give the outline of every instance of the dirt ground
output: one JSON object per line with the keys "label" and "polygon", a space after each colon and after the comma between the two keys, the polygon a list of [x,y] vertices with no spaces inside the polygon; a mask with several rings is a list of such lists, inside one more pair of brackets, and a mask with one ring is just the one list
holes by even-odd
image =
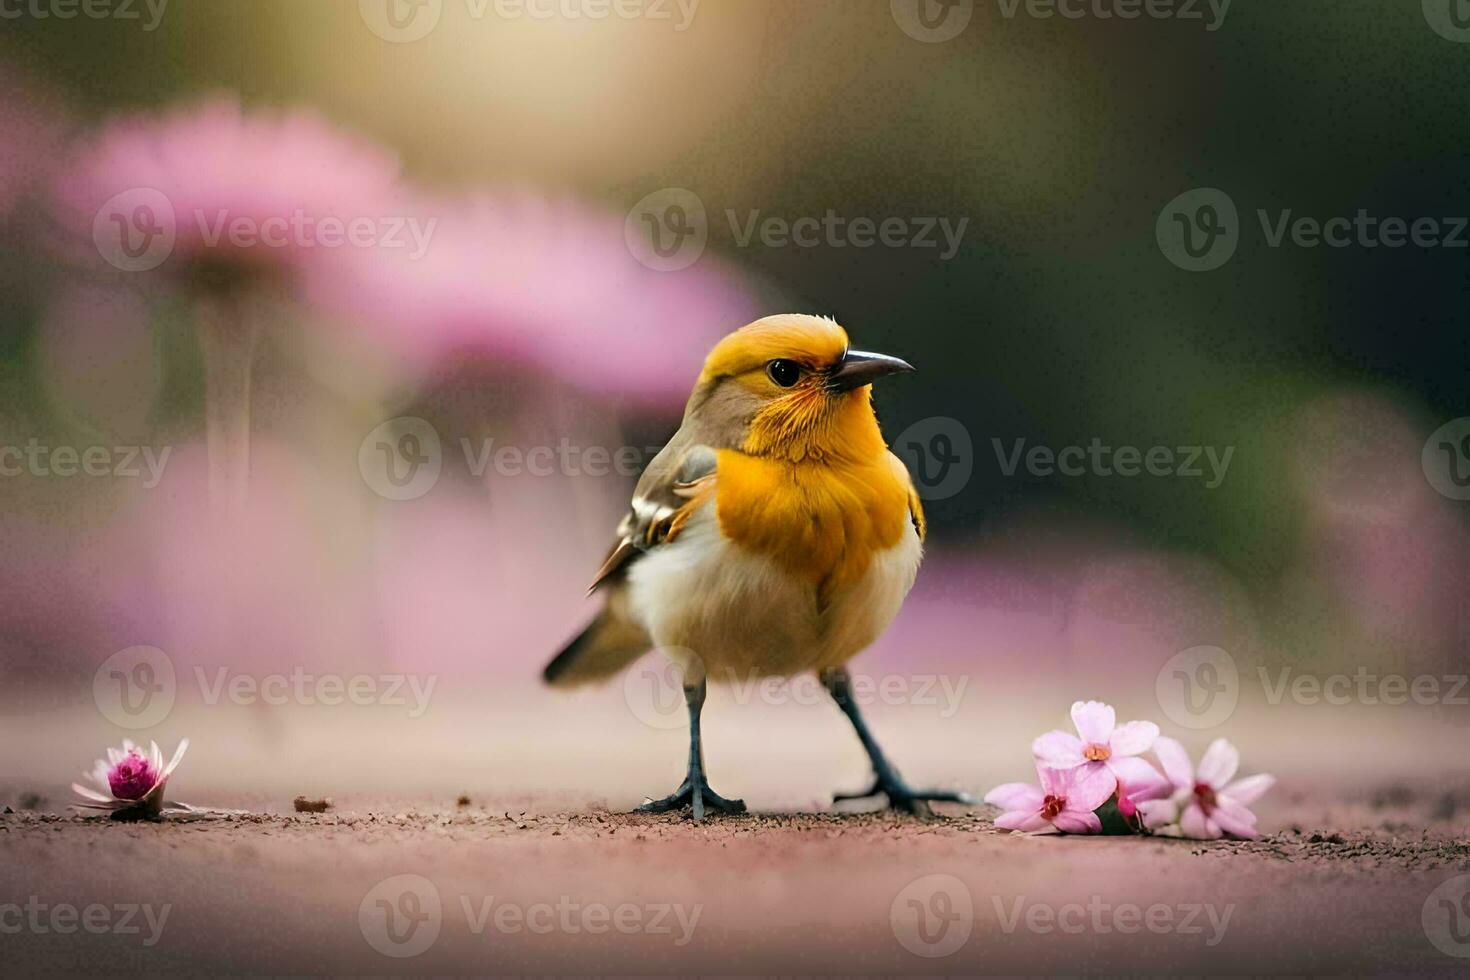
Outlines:
{"label": "dirt ground", "polygon": [[1455,836],[1470,805],[1470,786],[1392,784],[1332,802],[1296,794],[1267,813],[1277,832],[1249,844],[1122,838],[1023,838],[994,830],[989,807],[953,807],[928,823],[884,813],[766,813],[693,822],[682,816],[643,816],[554,796],[408,802],[346,798],[323,814],[296,814],[286,799],[253,806],[251,815],[143,825],[23,811],[0,815],[0,942],[8,972],[474,973],[1297,973],[1462,974],[1467,962],[1437,947],[1431,932],[1461,956],[1470,954],[1470,935],[1436,924],[1434,889],[1470,872],[1470,845]]}

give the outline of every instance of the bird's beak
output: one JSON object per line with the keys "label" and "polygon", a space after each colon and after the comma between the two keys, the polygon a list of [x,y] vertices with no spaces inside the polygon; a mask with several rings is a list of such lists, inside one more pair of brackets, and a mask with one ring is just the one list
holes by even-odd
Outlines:
{"label": "bird's beak", "polygon": [[869,384],[876,379],[893,373],[914,372],[915,368],[907,362],[899,358],[877,353],[849,350],[827,376],[825,383],[827,390],[834,393],[846,392]]}

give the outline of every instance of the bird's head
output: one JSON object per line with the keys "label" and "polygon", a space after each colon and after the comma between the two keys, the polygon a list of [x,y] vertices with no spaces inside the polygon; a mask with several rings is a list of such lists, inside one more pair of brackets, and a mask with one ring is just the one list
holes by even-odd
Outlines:
{"label": "bird's head", "polygon": [[831,319],[801,314],[781,314],[760,319],[726,336],[711,350],[686,411],[686,423],[692,420],[715,435],[713,440],[754,455],[771,455],[795,461],[839,457],[865,459],[885,448],[871,405],[871,382],[888,374],[915,370],[900,358],[849,349],[846,331]]}

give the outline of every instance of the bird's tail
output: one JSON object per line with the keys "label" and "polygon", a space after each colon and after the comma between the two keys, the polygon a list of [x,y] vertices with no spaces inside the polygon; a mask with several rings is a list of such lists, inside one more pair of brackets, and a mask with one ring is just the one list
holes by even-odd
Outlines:
{"label": "bird's tail", "polygon": [[584,630],[568,643],[543,669],[543,679],[547,684],[557,687],[571,687],[603,680],[616,674],[652,648],[653,644],[646,631],[631,617],[626,586],[619,583],[606,590],[607,602],[603,609]]}

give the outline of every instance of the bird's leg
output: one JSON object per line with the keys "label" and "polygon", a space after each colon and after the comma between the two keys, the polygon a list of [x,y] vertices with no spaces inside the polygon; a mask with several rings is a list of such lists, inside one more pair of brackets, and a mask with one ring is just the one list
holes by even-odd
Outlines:
{"label": "bird's leg", "polygon": [[929,801],[938,801],[972,804],[971,798],[962,793],[934,790],[913,790],[905,783],[899,773],[888,761],[869,730],[852,696],[851,679],[845,667],[824,669],[820,674],[821,681],[852,725],[871,761],[876,777],[873,787],[865,792],[834,795],[834,802],[855,799],[864,799],[881,795],[886,796],[891,808],[922,817],[931,815]]}
{"label": "bird's leg", "polygon": [[694,820],[702,820],[707,808],[728,813],[743,813],[746,808],[742,800],[726,800],[711,789],[705,777],[700,724],[700,717],[706,694],[706,681],[701,677],[696,684],[685,684],[684,691],[690,726],[690,746],[687,777],[674,793],[662,799],[646,801],[637,811],[659,813],[690,806]]}

